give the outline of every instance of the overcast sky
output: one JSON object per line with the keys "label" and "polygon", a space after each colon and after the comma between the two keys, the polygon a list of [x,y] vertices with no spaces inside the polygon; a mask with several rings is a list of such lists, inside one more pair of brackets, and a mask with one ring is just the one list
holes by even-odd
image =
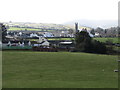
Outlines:
{"label": "overcast sky", "polygon": [[120,0],[1,0],[0,3],[0,11],[3,13],[0,13],[0,21],[4,22],[8,21],[19,22],[28,22],[45,23],[55,23],[59,24],[70,21],[80,19],[98,20],[117,20],[118,16],[118,1]]}

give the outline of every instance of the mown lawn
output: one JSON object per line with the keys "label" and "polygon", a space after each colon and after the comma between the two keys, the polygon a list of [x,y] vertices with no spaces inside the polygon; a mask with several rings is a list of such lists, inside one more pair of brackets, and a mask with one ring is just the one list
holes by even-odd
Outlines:
{"label": "mown lawn", "polygon": [[117,88],[118,82],[118,73],[113,71],[115,70],[113,69],[117,69],[118,64],[117,63],[117,56],[106,55],[92,54],[85,53],[65,52],[42,52],[22,51],[3,51],[3,88]]}

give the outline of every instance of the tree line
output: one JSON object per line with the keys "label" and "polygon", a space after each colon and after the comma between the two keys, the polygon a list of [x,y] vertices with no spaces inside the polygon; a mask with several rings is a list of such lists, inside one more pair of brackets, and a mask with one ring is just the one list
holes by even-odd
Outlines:
{"label": "tree line", "polygon": [[77,32],[75,36],[75,51],[80,52],[94,53],[101,54],[118,54],[119,51],[114,49],[112,43],[113,45],[113,43],[109,41],[105,42],[104,43],[93,39],[94,38],[90,37],[89,33],[86,31],[79,31],[81,32]]}
{"label": "tree line", "polygon": [[94,33],[99,33],[100,34],[99,37],[118,37],[118,36],[120,33],[120,27],[110,27],[112,28],[105,29],[98,27],[99,28],[93,29],[90,31],[94,36],[96,34]]}

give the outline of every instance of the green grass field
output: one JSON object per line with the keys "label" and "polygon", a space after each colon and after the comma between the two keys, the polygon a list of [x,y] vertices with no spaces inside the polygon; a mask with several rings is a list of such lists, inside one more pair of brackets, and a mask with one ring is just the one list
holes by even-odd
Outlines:
{"label": "green grass field", "polygon": [[74,38],[47,38],[47,40],[74,40]]}
{"label": "green grass field", "polygon": [[[98,38],[96,37],[92,39],[97,40],[101,42],[112,41],[114,43],[119,43],[119,41],[117,37],[115,38],[99,38],[101,37]],[[48,40],[74,40],[74,38],[48,38]]]}
{"label": "green grass field", "polygon": [[[43,31],[41,29],[31,28],[19,28],[15,27],[11,27],[7,30],[9,31],[13,31],[22,30],[35,31]],[[55,31],[53,30],[46,30],[49,31]],[[45,29],[44,31],[46,31]]]}
{"label": "green grass field", "polygon": [[101,42],[103,42],[110,41],[114,43],[119,43],[119,39],[117,37],[113,38],[92,38]]}
{"label": "green grass field", "polygon": [[20,30],[24,30],[35,31],[33,30],[37,31],[41,31],[41,29],[37,29],[27,28],[19,28],[15,27],[11,27],[7,30],[9,31],[13,30],[14,31]]}
{"label": "green grass field", "polygon": [[118,64],[116,60],[117,60],[117,56],[108,55],[92,54],[84,53],[64,52],[41,52],[23,51],[3,51],[3,88],[117,88],[118,82],[118,73],[113,71],[115,70],[113,69],[117,69]]}

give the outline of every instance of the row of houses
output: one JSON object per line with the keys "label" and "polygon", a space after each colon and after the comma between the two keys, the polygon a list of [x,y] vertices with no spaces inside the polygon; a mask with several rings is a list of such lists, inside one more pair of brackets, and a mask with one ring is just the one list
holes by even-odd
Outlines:
{"label": "row of houses", "polygon": [[8,46],[6,47],[17,46],[22,47],[26,46],[31,47],[65,47],[63,48],[67,47],[71,47],[71,44],[73,46],[74,41],[69,41],[71,40],[67,41],[69,40],[65,41],[67,40],[48,40],[44,37],[40,37],[37,39],[34,40],[36,41],[31,41],[32,39],[18,40],[14,40],[16,39],[12,40],[12,39],[8,41],[3,43],[3,45],[2,43],[3,47],[4,47]]}
{"label": "row of houses", "polygon": [[25,38],[30,37],[40,37],[38,36],[45,37],[74,37],[74,34],[69,34],[69,31],[53,31],[49,32],[37,31],[7,31],[7,36],[11,37],[9,36],[14,37],[18,37],[23,38],[27,37]]}

